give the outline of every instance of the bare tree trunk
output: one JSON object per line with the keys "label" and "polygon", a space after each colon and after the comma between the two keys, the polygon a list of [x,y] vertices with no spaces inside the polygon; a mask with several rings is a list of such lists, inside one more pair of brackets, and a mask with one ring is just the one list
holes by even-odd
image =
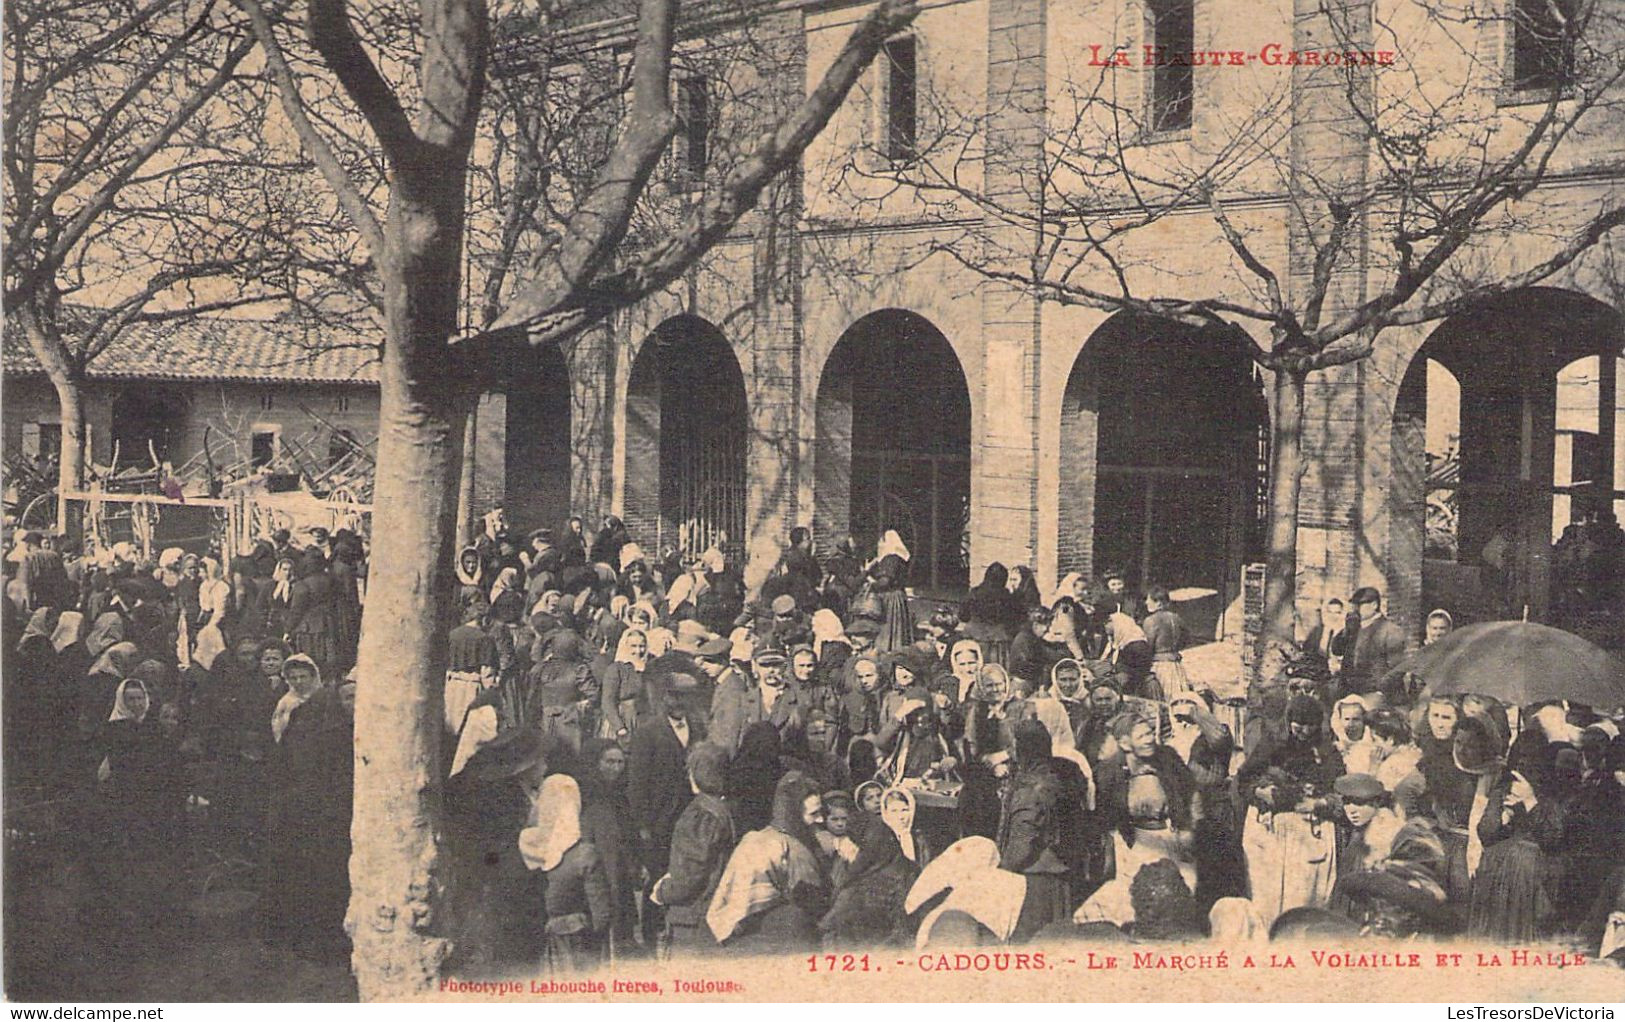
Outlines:
{"label": "bare tree trunk", "polygon": [[1270,457],[1270,481],[1266,535],[1266,577],[1262,644],[1292,644],[1296,638],[1297,535],[1302,471],[1302,441],[1306,375],[1302,371],[1280,367],[1274,369],[1272,392],[1272,435]]}
{"label": "bare tree trunk", "polygon": [[354,945],[352,964],[361,998],[371,1001],[419,997],[431,990],[452,947],[452,925],[444,908],[451,878],[437,841],[441,827],[441,753],[446,624],[464,424],[473,399],[457,381],[446,342],[457,322],[461,175],[451,170],[442,182],[396,185],[388,228],[390,243],[384,271],[388,337],[384,352],[369,594],[362,623],[355,754],[356,772],[351,869],[352,894],[347,923]]}
{"label": "bare tree trunk", "polygon": [[69,523],[68,491],[83,489],[87,434],[81,380],[72,374],[51,372],[49,376],[58,396],[60,423],[60,441],[56,525],[57,531],[67,531]]}
{"label": "bare tree trunk", "polygon": [[476,469],[475,449],[478,425],[477,401],[468,411],[463,428],[463,448],[464,456],[461,461],[456,512],[457,516],[455,546],[460,551],[472,542],[472,525]]}

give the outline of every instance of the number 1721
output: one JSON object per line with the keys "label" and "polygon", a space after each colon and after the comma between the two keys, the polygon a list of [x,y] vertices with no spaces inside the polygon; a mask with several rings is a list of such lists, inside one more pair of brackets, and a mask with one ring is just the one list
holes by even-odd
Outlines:
{"label": "number 1721", "polygon": [[879,971],[872,968],[869,954],[859,955],[846,954],[842,955],[829,954],[819,955],[809,955],[806,959],[810,972],[860,972]]}

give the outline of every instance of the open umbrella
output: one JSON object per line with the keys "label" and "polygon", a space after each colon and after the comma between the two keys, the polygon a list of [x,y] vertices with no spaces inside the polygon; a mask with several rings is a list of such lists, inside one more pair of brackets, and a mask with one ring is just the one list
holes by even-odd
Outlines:
{"label": "open umbrella", "polygon": [[1484,694],[1518,706],[1553,700],[1567,700],[1598,708],[1625,706],[1625,662],[1577,635],[1545,625],[1519,621],[1495,621],[1463,627],[1407,658],[1393,673],[1411,673],[1425,679],[1432,694]]}

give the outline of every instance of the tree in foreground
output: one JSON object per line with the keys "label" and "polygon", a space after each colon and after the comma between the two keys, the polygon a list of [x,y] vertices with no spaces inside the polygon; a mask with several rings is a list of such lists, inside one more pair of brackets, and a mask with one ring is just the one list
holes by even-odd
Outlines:
{"label": "tree in foreground", "polygon": [[[301,41],[258,0],[236,0],[254,23],[289,123],[374,260],[381,283],[386,319],[371,569],[360,643],[350,927],[360,994],[367,999],[417,996],[431,989],[457,937],[447,908],[449,869],[441,852],[440,755],[445,631],[450,615],[452,546],[465,421],[481,390],[501,382],[523,347],[564,341],[677,279],[721,240],[775,178],[794,167],[888,37],[909,23],[916,11],[908,0],[882,0],[855,28],[822,79],[762,126],[741,159],[715,178],[662,235],[629,240],[629,227],[679,124],[670,103],[674,49],[682,37],[677,0],[641,0],[631,21],[626,103],[604,156],[512,285],[496,312],[481,310],[489,329],[462,332],[462,257],[469,224],[469,163],[478,153],[496,13],[482,0],[428,0],[369,9],[365,23],[354,21],[343,0],[306,0]],[[377,181],[361,180],[312,111],[308,90],[335,81],[352,103],[387,174],[387,208],[380,213],[369,200]],[[549,51],[570,12],[544,5],[534,46]],[[361,33],[405,41],[397,50],[365,43]],[[320,58],[306,63],[297,56],[307,45]]]}

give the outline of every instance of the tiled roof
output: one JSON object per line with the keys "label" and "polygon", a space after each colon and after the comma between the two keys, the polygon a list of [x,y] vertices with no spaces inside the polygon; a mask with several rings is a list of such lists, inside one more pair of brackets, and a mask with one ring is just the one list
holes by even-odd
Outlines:
{"label": "tiled roof", "polygon": [[[202,318],[196,320],[134,325],[125,329],[88,367],[90,379],[119,380],[276,382],[377,384],[379,377],[377,349],[366,342],[370,339],[357,333],[323,334],[297,324],[281,321]],[[3,368],[6,376],[38,375],[43,371],[19,329],[5,329],[3,340]]]}

